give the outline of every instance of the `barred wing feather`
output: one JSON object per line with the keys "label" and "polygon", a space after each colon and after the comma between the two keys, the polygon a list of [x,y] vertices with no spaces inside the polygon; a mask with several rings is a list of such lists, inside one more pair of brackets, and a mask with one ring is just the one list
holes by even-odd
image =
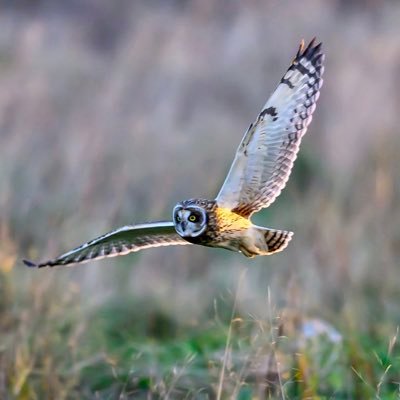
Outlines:
{"label": "barred wing feather", "polygon": [[174,245],[186,245],[190,244],[177,234],[173,222],[156,222],[144,224],[124,226],[90,241],[54,259],[36,264],[28,260],[24,260],[25,264],[30,267],[51,267],[59,265],[70,265],[108,257],[112,257],[126,254],[148,248],[154,247]]}
{"label": "barred wing feather", "polygon": [[303,41],[294,60],[275,91],[268,100],[254,124],[251,125],[243,138],[226,179],[216,199],[220,207],[228,208],[245,217],[249,217],[255,212],[270,205],[282,191],[289,177],[294,162],[296,158],[301,140],[311,121],[322,84],[323,64],[324,56],[321,52],[321,43],[316,45],[314,38],[306,49]]}

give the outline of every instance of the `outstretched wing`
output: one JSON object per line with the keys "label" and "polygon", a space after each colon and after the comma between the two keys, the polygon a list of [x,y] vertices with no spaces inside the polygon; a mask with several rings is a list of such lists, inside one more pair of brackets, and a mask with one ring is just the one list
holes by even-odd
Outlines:
{"label": "outstretched wing", "polygon": [[173,222],[156,222],[138,225],[125,226],[108,233],[90,241],[54,259],[36,264],[28,260],[24,260],[25,265],[29,267],[43,267],[61,265],[68,265],[86,262],[107,257],[112,257],[126,254],[148,248],[154,247],[174,245],[186,245],[190,244],[177,234]]}
{"label": "outstretched wing", "polygon": [[250,125],[239,147],[228,175],[216,199],[219,206],[230,209],[243,216],[248,217],[253,213],[269,206],[281,192],[289,177],[292,167],[297,155],[302,136],[306,133],[307,128],[311,121],[322,84],[323,64],[324,56],[321,52],[321,43],[315,45],[314,38],[306,49],[301,42],[297,55],[275,91],[265,105],[254,124]]}

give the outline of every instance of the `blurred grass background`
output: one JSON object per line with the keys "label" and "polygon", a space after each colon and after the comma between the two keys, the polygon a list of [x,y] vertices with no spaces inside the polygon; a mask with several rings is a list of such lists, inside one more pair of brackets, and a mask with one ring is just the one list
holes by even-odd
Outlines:
{"label": "blurred grass background", "polygon": [[[318,398],[371,398],[396,399],[400,397],[400,351],[397,340],[400,317],[400,191],[399,178],[400,40],[400,2],[392,1],[187,1],[28,0],[0,3],[0,399],[111,399]],[[323,40],[326,57],[325,85],[314,117],[287,188],[275,204],[255,217],[258,224],[295,231],[294,240],[283,254],[251,260],[225,251],[198,247],[162,248],[69,269],[28,270],[21,265],[21,258],[48,258],[120,225],[167,218],[176,202],[191,197],[214,197],[223,181],[239,141],[288,66],[302,38]]]}

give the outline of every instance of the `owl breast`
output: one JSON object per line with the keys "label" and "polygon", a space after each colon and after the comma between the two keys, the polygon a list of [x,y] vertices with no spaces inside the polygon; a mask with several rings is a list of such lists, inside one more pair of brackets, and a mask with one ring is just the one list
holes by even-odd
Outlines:
{"label": "owl breast", "polygon": [[237,250],[248,230],[252,224],[248,219],[244,218],[228,209],[219,207],[215,204],[211,209],[207,210],[207,214],[208,218],[207,227],[203,234],[197,237],[189,238],[184,238],[192,243],[212,247],[221,247],[233,250]]}

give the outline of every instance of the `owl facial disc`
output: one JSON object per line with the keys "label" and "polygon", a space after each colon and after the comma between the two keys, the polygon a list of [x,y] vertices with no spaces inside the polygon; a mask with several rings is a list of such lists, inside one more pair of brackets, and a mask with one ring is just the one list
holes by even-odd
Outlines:
{"label": "owl facial disc", "polygon": [[196,237],[201,235],[206,230],[207,226],[207,216],[206,211],[202,208],[198,206],[191,205],[191,206],[184,207],[180,204],[175,206],[173,213],[173,220],[177,233],[182,237]]}

